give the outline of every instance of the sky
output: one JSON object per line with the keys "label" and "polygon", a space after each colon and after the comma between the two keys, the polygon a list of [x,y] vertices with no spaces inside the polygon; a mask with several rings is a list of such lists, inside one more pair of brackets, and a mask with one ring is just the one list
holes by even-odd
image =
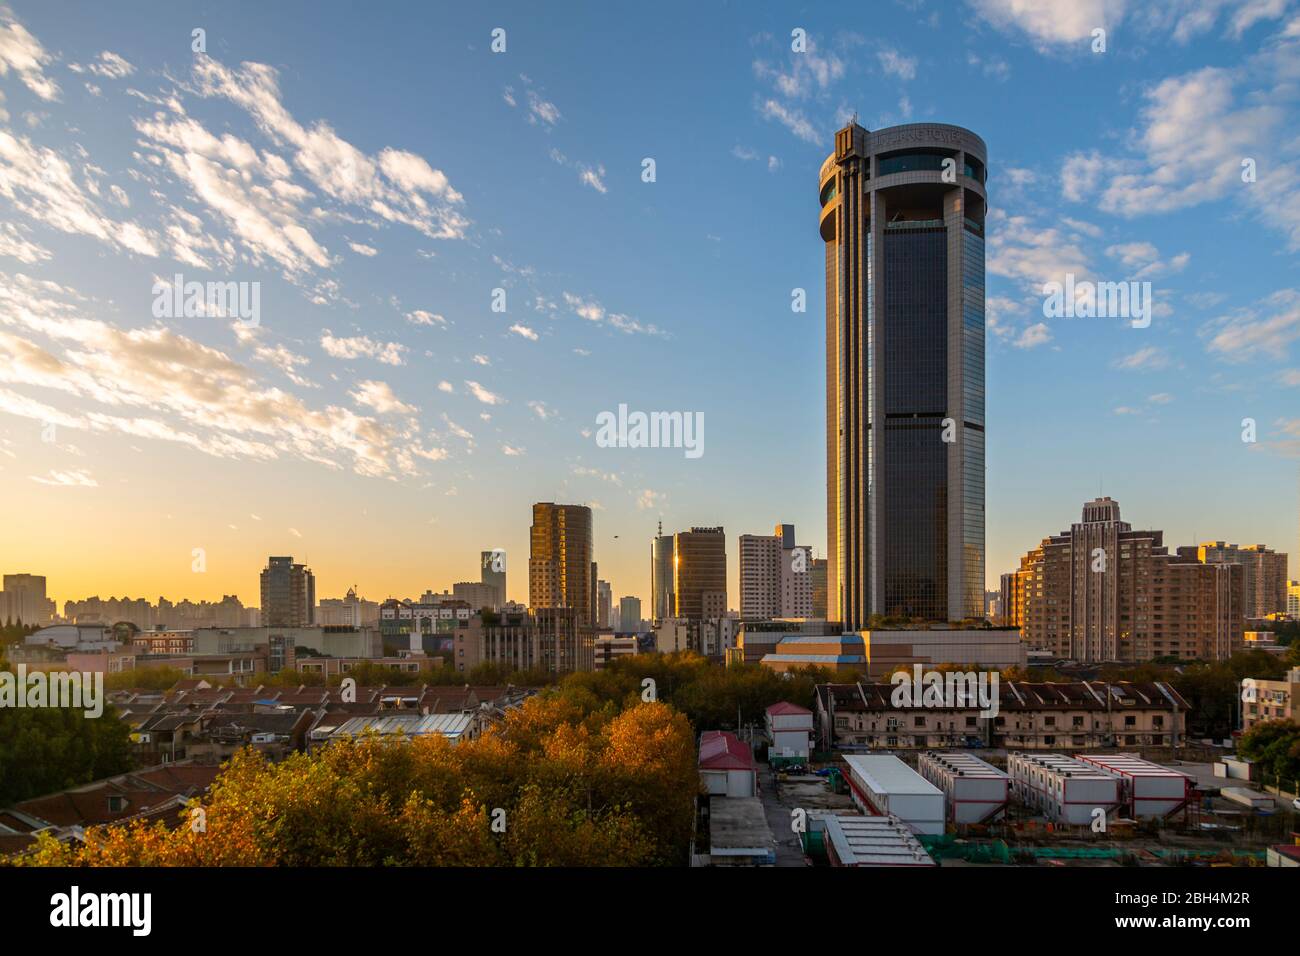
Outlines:
{"label": "sky", "polygon": [[[595,511],[595,557],[615,594],[649,598],[650,539],[656,530],[723,525],[728,537],[731,605],[737,606],[737,537],[793,522],[801,544],[825,552],[824,255],[818,232],[817,170],[850,115],[869,128],[938,121],[970,128],[988,143],[987,585],[1044,537],[1068,528],[1089,498],[1112,495],[1134,527],[1163,529],[1170,547],[1210,539],[1255,543],[1300,552],[1300,122],[1300,4],[1286,0],[985,0],[856,4],[661,3],[640,5],[229,3],[118,6],[41,1],[0,8],[0,570],[46,574],[52,597],[257,598],[258,574],[268,554],[290,554],[314,568],[318,596],[412,597],[478,577],[480,550],[505,549],[511,599],[524,600],[532,502],[588,503]],[[1152,282],[1153,321],[1045,317],[1043,286],[1070,273],[1082,280]],[[703,414],[704,451],[598,446],[596,418],[618,408]],[[175,276],[183,283],[239,282],[246,309],[175,309]]]}

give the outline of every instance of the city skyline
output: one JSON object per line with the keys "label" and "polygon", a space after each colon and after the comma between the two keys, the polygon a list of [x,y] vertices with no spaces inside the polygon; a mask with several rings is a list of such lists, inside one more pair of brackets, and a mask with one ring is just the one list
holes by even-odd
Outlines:
{"label": "city skyline", "polygon": [[[593,507],[595,561],[616,592],[652,608],[649,544],[661,519],[667,533],[726,527],[729,599],[739,604],[738,538],[789,521],[825,557],[824,252],[811,229],[813,176],[853,110],[867,130],[913,122],[963,125],[989,143],[987,536],[983,586],[992,589],[1025,551],[1103,491],[1179,546],[1217,539],[1286,551],[1299,578],[1300,294],[1294,286],[1299,221],[1285,148],[1300,27],[1293,11],[1190,21],[1142,10],[1111,11],[1107,52],[1088,51],[1089,25],[1020,15],[1010,4],[981,0],[963,8],[887,5],[847,24],[838,11],[624,11],[618,41],[568,13],[440,11],[398,36],[353,14],[325,26],[293,9],[149,14],[78,8],[28,4],[0,14],[14,58],[0,77],[0,365],[0,494],[8,504],[0,570],[46,575],[56,601],[113,595],[254,601],[265,557],[290,553],[316,572],[318,595],[414,596],[478,578],[478,553],[498,547],[515,557],[511,598],[521,599],[531,503],[563,500]],[[1103,319],[1046,319],[1041,285],[1065,277],[1152,281],[1156,305],[1149,329]],[[699,411],[709,422],[705,453],[597,446],[596,416],[620,407]],[[257,323],[176,313],[175,275],[186,281],[258,283]],[[765,389],[744,386],[739,371],[781,363]],[[498,19],[511,29],[505,54],[488,48]],[[361,57],[363,80],[321,66]],[[682,50],[680,71],[662,70],[663,46]],[[207,51],[192,51],[192,29],[203,26]],[[793,29],[806,30],[806,52],[791,50]],[[1241,441],[1245,418],[1256,423],[1258,442]],[[806,311],[791,311],[793,289],[806,292]]]}

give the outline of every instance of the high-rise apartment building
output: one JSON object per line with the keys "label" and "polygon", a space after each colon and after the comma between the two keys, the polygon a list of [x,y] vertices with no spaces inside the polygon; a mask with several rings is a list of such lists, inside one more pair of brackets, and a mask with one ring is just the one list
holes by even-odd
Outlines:
{"label": "high-rise apartment building", "polygon": [[1244,591],[1245,611],[1247,618],[1263,618],[1273,614],[1285,613],[1287,600],[1287,576],[1288,554],[1272,551],[1261,543],[1242,547],[1221,541],[1202,542],[1194,549],[1179,549],[1193,553],[1202,563],[1229,563],[1241,565],[1244,573]]}
{"label": "high-rise apartment building", "polygon": [[836,133],[835,148],[820,169],[820,233],[825,245],[826,286],[828,614],[848,631],[863,628],[873,613],[950,620],[982,617],[985,555],[984,249],[986,146],[979,136],[963,128],[941,124],[910,124],[871,132],[853,122]]}
{"label": "high-rise apartment building", "polygon": [[745,621],[793,617],[804,618],[813,617],[811,566],[813,561],[810,548],[798,546],[795,542],[794,525],[777,524],[772,535],[741,535],[739,540],[740,550],[740,614]]}
{"label": "high-rise apartment building", "polygon": [[651,617],[655,624],[675,615],[674,580],[675,568],[673,535],[663,535],[662,524],[660,521],[657,534],[652,543]]}
{"label": "high-rise apartment building", "polygon": [[49,625],[57,606],[47,598],[47,585],[45,576],[23,573],[3,575],[3,589],[0,593],[0,623],[11,620],[15,623],[20,621],[25,625]]}
{"label": "high-rise apartment building", "polygon": [[268,565],[261,573],[261,620],[265,627],[306,627],[314,624],[316,604],[314,574],[303,564],[294,564],[292,556],[268,557]]}
{"label": "high-rise apartment building", "polygon": [[689,532],[680,532],[674,535],[674,617],[692,619],[724,617],[727,611],[727,579],[725,537],[722,527],[706,528],[692,527]]}
{"label": "high-rise apartment building", "polygon": [[641,603],[639,598],[632,596],[625,596],[619,599],[619,631],[626,633],[632,633],[640,630],[642,614]]}
{"label": "high-rise apartment building", "polygon": [[1290,581],[1288,584],[1287,597],[1287,607],[1286,612],[1289,617],[1294,620],[1300,620],[1300,581]]}
{"label": "high-rise apartment building", "polygon": [[1007,624],[1021,628],[1022,636],[1031,648],[1047,650],[1059,657],[1086,663],[1107,661],[1140,662],[1156,658],[1225,659],[1241,646],[1244,628],[1242,567],[1230,563],[1203,563],[1183,553],[1169,555],[1161,531],[1135,530],[1120,517],[1119,502],[1103,497],[1084,505],[1082,517],[1070,530],[1048,538],[1023,557],[1018,571],[1002,576],[1002,614]]}
{"label": "high-rise apartment building", "polygon": [[593,627],[597,619],[597,583],[593,547],[593,522],[591,508],[580,505],[560,505],[544,501],[534,505],[530,539],[529,578],[529,603],[532,608],[568,608],[574,610],[578,626]]}
{"label": "high-rise apartment building", "polygon": [[507,602],[506,583],[506,557],[504,549],[494,549],[481,552],[481,583],[493,587],[495,591],[493,606],[499,608]]}

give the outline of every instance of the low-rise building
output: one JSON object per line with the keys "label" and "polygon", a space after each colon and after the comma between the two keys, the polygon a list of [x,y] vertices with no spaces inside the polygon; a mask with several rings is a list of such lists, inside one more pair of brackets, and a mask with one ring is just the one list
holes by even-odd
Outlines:
{"label": "low-rise building", "polygon": [[824,749],[924,749],[972,745],[1021,750],[1081,749],[1109,747],[1170,747],[1184,739],[1188,704],[1170,685],[1162,682],[1125,682],[1079,681],[1070,683],[998,681],[997,713],[986,712],[976,700],[952,708],[894,704],[894,685],[881,683],[826,684],[817,686],[815,711],[818,745]]}
{"label": "low-rise building", "polygon": [[615,661],[624,657],[637,655],[639,648],[638,638],[634,634],[620,635],[605,634],[598,637],[594,640],[594,669],[598,671],[603,670],[611,665]]}
{"label": "low-rise building", "polygon": [[1257,723],[1270,720],[1300,720],[1300,708],[1296,707],[1300,699],[1300,668],[1292,668],[1282,679],[1274,680],[1247,678],[1242,680],[1242,731],[1250,730]]}
{"label": "low-rise building", "polygon": [[753,797],[757,795],[757,767],[750,747],[733,734],[723,731],[705,731],[700,738],[698,763],[701,782],[707,794],[728,797]]}
{"label": "low-rise building", "polygon": [[814,726],[813,712],[788,702],[779,702],[768,707],[765,712],[766,733],[769,742],[768,761],[773,768],[794,764],[806,764],[809,757]]}
{"label": "low-rise building", "polygon": [[890,817],[903,821],[914,833],[936,835],[945,833],[945,806],[943,793],[897,757],[890,755],[845,755],[848,772],[846,776],[854,801],[865,814]]}

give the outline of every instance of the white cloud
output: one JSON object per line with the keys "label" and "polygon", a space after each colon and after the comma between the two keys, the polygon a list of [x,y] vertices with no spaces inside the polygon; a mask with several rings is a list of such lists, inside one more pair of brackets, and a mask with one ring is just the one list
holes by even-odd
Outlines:
{"label": "white cloud", "polygon": [[509,327],[509,331],[531,341],[537,341],[539,337],[537,332],[530,328],[521,324],[517,323]]}
{"label": "white cloud", "polygon": [[1244,361],[1254,359],[1285,356],[1291,344],[1300,340],[1300,290],[1286,289],[1274,293],[1254,307],[1240,310],[1207,323],[1202,334],[1208,337],[1208,352],[1232,361]]}
{"label": "white cloud", "polygon": [[424,310],[413,310],[405,314],[406,321],[414,325],[421,325],[430,326],[436,324],[445,325],[447,321],[444,316]]}
{"label": "white cloud", "polygon": [[95,60],[86,67],[90,72],[98,76],[108,79],[121,79],[134,73],[135,69],[133,65],[116,53],[109,51],[102,51]]}
{"label": "white cloud", "polygon": [[163,327],[123,329],[86,317],[75,293],[21,276],[0,276],[0,327],[13,331],[0,334],[0,383],[44,390],[80,406],[69,412],[9,388],[0,388],[0,411],[81,430],[114,433],[182,444],[216,457],[270,460],[289,455],[337,469],[349,463],[357,473],[381,478],[418,473],[411,458],[409,422],[397,428],[338,406],[313,407],[284,389],[265,385],[248,368],[224,352]]}
{"label": "white cloud", "polygon": [[378,253],[378,249],[372,246],[366,244],[354,242],[349,242],[349,247],[355,252],[366,257],[375,257]]}
{"label": "white cloud", "polygon": [[638,495],[636,501],[636,506],[638,510],[649,510],[658,507],[663,507],[666,503],[666,494],[648,489],[644,489]]}
{"label": "white cloud", "polygon": [[23,84],[42,100],[51,101],[59,99],[60,89],[55,82],[44,75],[43,68],[53,60],[52,56],[46,52],[40,42],[20,24],[13,19],[13,13],[7,8],[0,5],[0,76],[6,76],[11,70]]}
{"label": "white cloud", "polygon": [[408,350],[406,346],[395,342],[377,342],[366,336],[339,338],[334,337],[329,329],[323,329],[320,344],[322,349],[332,357],[343,359],[367,357],[389,365],[404,365],[404,355]]}
{"label": "white cloud", "polygon": [[381,414],[398,413],[408,415],[415,414],[418,410],[413,406],[401,402],[393,392],[391,386],[385,382],[373,380],[363,380],[349,394],[358,405],[369,407]]}
{"label": "white cloud", "polygon": [[979,15],[992,25],[1004,31],[1025,34],[1041,51],[1056,45],[1075,44],[1086,39],[1090,40],[1094,28],[1113,29],[1122,20],[1126,5],[1125,0],[968,0]]}
{"label": "white cloud", "polygon": [[306,128],[299,123],[282,103],[277,71],[265,64],[247,63],[235,71],[209,57],[199,56],[193,70],[200,95],[223,97],[247,110],[267,137],[294,150],[294,161],[318,190],[340,202],[355,205],[385,220],[406,225],[432,238],[462,239],[469,224],[460,211],[463,199],[443,174],[418,155],[391,147],[369,156],[338,135],[324,120]]}
{"label": "white cloud", "polygon": [[787,106],[775,99],[769,98],[762,103],[760,111],[765,118],[775,120],[783,125],[799,138],[811,143],[818,144],[822,142],[823,138],[810,121],[798,110]]}
{"label": "white cloud", "polygon": [[1038,322],[1024,329],[1020,336],[1013,343],[1016,348],[1031,349],[1049,343],[1052,338],[1050,331],[1045,323]]}
{"label": "white cloud", "polygon": [[90,236],[107,244],[148,256],[156,256],[159,251],[154,236],[135,223],[118,221],[104,214],[76,181],[72,164],[54,150],[34,145],[29,139],[0,130],[0,195],[10,201],[18,211],[59,231]]}
{"label": "white cloud", "polygon": [[51,259],[52,254],[48,249],[24,237],[29,230],[12,223],[0,223],[0,256],[9,256],[28,265]]}
{"label": "white cloud", "polygon": [[904,81],[909,81],[915,78],[916,74],[917,60],[913,57],[908,57],[891,48],[886,48],[877,52],[877,57],[885,74],[890,76],[894,76]]}
{"label": "white cloud", "polygon": [[1113,363],[1112,367],[1119,370],[1128,371],[1158,371],[1169,367],[1171,360],[1164,350],[1155,346],[1147,346],[1117,360]]}
{"label": "white cloud", "polygon": [[624,314],[607,312],[603,306],[596,300],[565,291],[562,296],[566,304],[574,314],[588,321],[597,323],[604,322],[627,334],[643,334],[662,337],[665,333],[653,324],[644,324],[633,318]]}
{"label": "white cloud", "polygon": [[505,404],[506,400],[498,394],[492,392],[477,382],[467,380],[465,384],[475,398],[483,404],[492,405]]}
{"label": "white cloud", "polygon": [[31,480],[47,485],[69,487],[98,487],[98,483],[89,472],[83,470],[65,471],[51,470],[47,476],[30,476]]}

